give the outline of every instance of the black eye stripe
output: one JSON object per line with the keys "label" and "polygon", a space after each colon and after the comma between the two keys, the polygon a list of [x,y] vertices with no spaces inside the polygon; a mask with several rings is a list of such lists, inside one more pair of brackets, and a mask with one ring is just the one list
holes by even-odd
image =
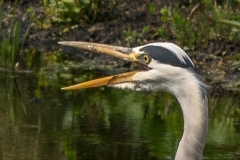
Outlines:
{"label": "black eye stripe", "polygon": [[153,59],[159,61],[161,63],[169,64],[173,66],[181,67],[186,68],[194,68],[193,64],[192,63],[188,58],[184,57],[183,58],[185,62],[185,63],[182,62],[176,55],[176,54],[166,48],[165,48],[161,46],[148,45],[148,46],[143,47],[140,49],[138,50],[144,52],[144,54],[146,54]]}

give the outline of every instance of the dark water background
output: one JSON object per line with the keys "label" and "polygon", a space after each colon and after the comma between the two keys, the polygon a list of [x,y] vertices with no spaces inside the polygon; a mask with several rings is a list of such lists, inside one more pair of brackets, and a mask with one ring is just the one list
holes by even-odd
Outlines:
{"label": "dark water background", "polygon": [[[76,91],[64,91],[59,89],[62,87],[97,77],[101,77],[103,70],[89,67],[82,67],[78,61],[71,66],[72,61],[64,62],[57,62],[49,58],[46,60],[39,61],[28,66],[31,72],[18,72],[14,74],[10,72],[2,71],[0,73],[0,160],[16,159],[23,160],[33,159],[34,160],[54,160],[58,159],[77,160],[75,159],[87,160],[126,159],[151,160],[172,159],[174,155],[182,134],[183,122],[180,106],[174,97],[168,94],[162,92],[154,93],[146,93],[131,91],[127,91],[106,87],[95,88]],[[240,95],[229,95],[228,92],[223,92],[218,96],[210,96],[209,101],[209,130],[207,142],[204,152],[204,159],[215,160],[225,160],[240,159]]]}

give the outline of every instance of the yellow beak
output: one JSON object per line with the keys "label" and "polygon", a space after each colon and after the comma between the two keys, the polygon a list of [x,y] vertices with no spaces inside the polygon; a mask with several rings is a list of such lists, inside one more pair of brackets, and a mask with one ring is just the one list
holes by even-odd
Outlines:
{"label": "yellow beak", "polygon": [[[59,42],[59,44],[76,47],[82,49],[91,51],[116,57],[121,59],[133,62],[137,62],[137,58],[135,54],[133,53],[129,54],[125,54],[120,51],[123,51],[127,49],[127,48],[116,46],[100,44],[95,43],[81,42],[69,41],[65,41],[67,42]],[[103,86],[113,84],[117,84],[127,82],[132,82],[133,78],[133,77],[138,71],[131,71],[133,72],[128,72],[116,75],[105,77],[89,81],[70,86],[62,88],[60,89],[67,90],[72,90],[88,88]]]}

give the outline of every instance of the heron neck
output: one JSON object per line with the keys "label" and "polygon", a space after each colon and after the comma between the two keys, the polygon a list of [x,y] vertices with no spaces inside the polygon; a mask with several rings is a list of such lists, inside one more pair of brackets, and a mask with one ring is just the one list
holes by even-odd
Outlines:
{"label": "heron neck", "polygon": [[200,86],[191,86],[190,84],[190,86],[186,88],[181,92],[181,96],[177,96],[177,98],[181,106],[183,112],[184,122],[184,131],[176,153],[175,159],[178,160],[198,160],[202,159],[203,150],[206,142],[206,138],[208,127],[208,115],[207,98],[205,94],[202,90]]}

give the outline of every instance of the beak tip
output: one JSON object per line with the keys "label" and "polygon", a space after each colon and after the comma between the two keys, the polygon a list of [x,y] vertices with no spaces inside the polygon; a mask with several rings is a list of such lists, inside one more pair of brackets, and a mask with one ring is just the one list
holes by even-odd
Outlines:
{"label": "beak tip", "polygon": [[62,41],[60,42],[57,43],[63,45],[64,45],[64,42]]}
{"label": "beak tip", "polygon": [[77,90],[82,89],[82,88],[75,85],[72,86],[64,87],[61,88],[61,90]]}
{"label": "beak tip", "polygon": [[68,87],[64,87],[62,88],[60,89],[62,90],[68,90]]}

